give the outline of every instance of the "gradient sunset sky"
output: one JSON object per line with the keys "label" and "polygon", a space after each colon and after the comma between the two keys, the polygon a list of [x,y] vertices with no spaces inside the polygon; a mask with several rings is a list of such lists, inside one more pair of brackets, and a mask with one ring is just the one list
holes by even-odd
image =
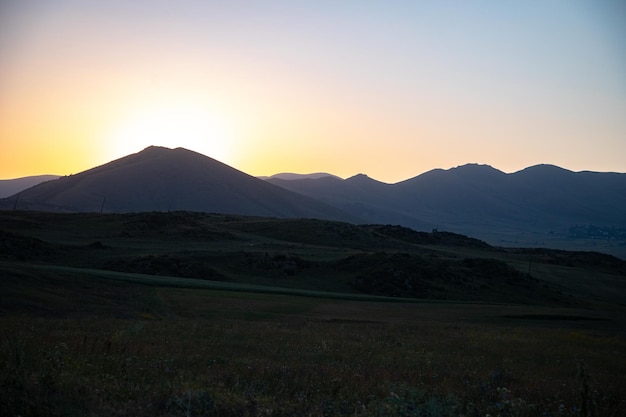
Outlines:
{"label": "gradient sunset sky", "polygon": [[361,172],[384,182],[398,182],[434,168],[447,168],[471,162],[485,163],[509,173],[542,162],[570,169],[626,172],[626,2],[617,0],[423,1],[173,1],[5,0],[0,2],[0,179],[32,175],[76,173],[153,145],[188,148],[212,157],[252,175],[269,175],[280,172],[329,172],[345,178]]}

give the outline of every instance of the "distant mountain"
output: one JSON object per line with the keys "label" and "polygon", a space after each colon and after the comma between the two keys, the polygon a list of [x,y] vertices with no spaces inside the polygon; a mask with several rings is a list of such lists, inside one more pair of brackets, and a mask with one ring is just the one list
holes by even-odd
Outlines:
{"label": "distant mountain", "polygon": [[514,228],[520,230],[554,230],[580,223],[590,223],[608,225],[626,225],[626,174],[581,172],[574,172],[550,165],[537,165],[512,174],[506,174],[486,165],[465,165],[446,171],[433,171],[395,185],[399,191],[398,208],[410,207],[413,213],[429,214],[429,219],[456,229],[471,231],[490,229]]}
{"label": "distant mountain", "polygon": [[18,178],[14,179],[0,180],[0,198],[7,197],[18,193],[33,186],[43,182],[57,179],[60,176],[54,175],[39,175],[37,176],[31,176]]}
{"label": "distant mountain", "polygon": [[388,205],[395,197],[392,186],[373,179],[364,174],[359,174],[344,180],[336,177],[326,177],[315,180],[310,179],[294,180],[269,179],[268,182],[311,197],[344,210],[362,219],[367,223],[384,224],[400,224],[420,230],[432,230],[432,225],[427,222],[423,222],[415,216],[404,214]]}
{"label": "distant mountain", "polygon": [[323,173],[318,173],[305,174],[289,173],[281,173],[270,176],[262,176],[257,178],[265,180],[273,179],[288,180],[313,179],[317,179],[327,177],[331,177],[341,179],[340,177],[327,173]]}
{"label": "distant mountain", "polygon": [[[206,156],[181,148],[171,149],[160,147],[149,147],[142,151],[80,173],[37,185],[19,193],[18,209],[78,212],[129,212],[181,210],[279,217],[305,217],[352,221],[359,220],[336,208],[253,177]],[[0,208],[9,209],[13,206],[16,197],[0,200]]]}
{"label": "distant mountain", "polygon": [[530,233],[566,232],[569,227],[578,224],[626,227],[626,173],[573,172],[551,165],[537,165],[508,175],[488,165],[468,164],[447,170],[435,169],[410,179],[394,184],[381,183],[364,175],[358,175],[345,180],[324,178],[316,180],[299,180],[285,181],[277,179],[267,180],[272,183],[333,205],[371,222],[398,224],[420,230],[435,228],[471,235],[495,243],[494,235],[506,240],[511,236]]}

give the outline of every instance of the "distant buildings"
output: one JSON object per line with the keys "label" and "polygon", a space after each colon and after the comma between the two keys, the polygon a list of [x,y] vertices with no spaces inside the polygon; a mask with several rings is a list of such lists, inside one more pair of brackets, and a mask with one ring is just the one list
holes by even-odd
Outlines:
{"label": "distant buildings", "polygon": [[600,239],[607,240],[622,240],[626,241],[626,228],[613,226],[609,227],[605,226],[583,225],[577,225],[569,228],[570,237],[575,238]]}

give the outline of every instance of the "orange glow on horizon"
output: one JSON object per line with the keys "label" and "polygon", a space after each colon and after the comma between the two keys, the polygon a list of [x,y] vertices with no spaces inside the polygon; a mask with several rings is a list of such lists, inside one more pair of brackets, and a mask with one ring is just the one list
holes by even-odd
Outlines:
{"label": "orange glow on horizon", "polygon": [[206,155],[219,160],[229,160],[235,152],[238,141],[232,125],[225,117],[216,110],[188,99],[176,101],[168,100],[157,103],[152,103],[133,109],[120,121],[114,122],[112,127],[104,135],[103,141],[108,149],[109,159],[116,159],[138,151],[152,145],[172,148],[183,147]]}
{"label": "orange glow on horizon", "polygon": [[613,27],[589,6],[576,3],[460,5],[454,8],[408,2],[369,3],[329,2],[288,3],[264,7],[181,0],[152,6],[129,2],[5,2],[0,10],[0,179],[45,174],[64,175],[83,171],[154,145],[189,148],[252,175],[270,175],[280,172],[328,172],[345,178],[362,172],[382,182],[399,182],[435,168],[448,168],[468,163],[484,163],[508,173],[544,162],[569,169],[626,172],[626,89],[621,26]]}

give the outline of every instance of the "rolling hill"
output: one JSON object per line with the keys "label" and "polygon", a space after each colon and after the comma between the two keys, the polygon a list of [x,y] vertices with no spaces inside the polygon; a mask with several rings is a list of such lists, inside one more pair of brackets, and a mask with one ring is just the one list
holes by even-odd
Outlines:
{"label": "rolling hill", "polygon": [[[80,173],[37,185],[19,193],[18,209],[72,212],[132,212],[181,210],[281,217],[309,217],[353,221],[359,221],[338,209],[248,175],[211,158],[182,148],[171,149],[153,146],[142,151]],[[12,209],[18,196],[1,201],[0,208]]]}
{"label": "rolling hill", "polygon": [[[618,308],[623,299],[626,261],[599,253],[496,248],[479,240],[447,232],[419,232],[399,226],[361,225],[318,219],[283,219],[177,211],[110,214],[88,213],[49,213],[16,211],[0,213],[0,271],[3,264],[11,267],[30,266],[66,267],[92,271],[113,271],[125,273],[196,279],[204,281],[268,286],[303,290],[391,297],[482,302],[502,302],[554,306],[581,306],[600,305]],[[6,296],[0,298],[0,306],[7,303]]]}

